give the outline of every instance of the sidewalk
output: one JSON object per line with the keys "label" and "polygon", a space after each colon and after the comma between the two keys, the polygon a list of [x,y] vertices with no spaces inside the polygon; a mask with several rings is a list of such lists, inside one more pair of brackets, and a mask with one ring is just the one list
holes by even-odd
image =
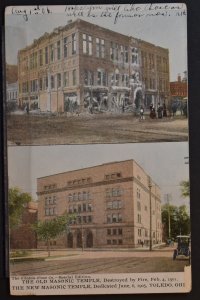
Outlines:
{"label": "sidewalk", "polygon": [[153,255],[154,256],[166,256],[167,251],[170,255],[173,251],[174,247],[169,247],[163,243],[152,247],[152,251],[150,251],[148,246],[139,247],[135,248],[117,248],[113,249],[109,248],[96,248],[74,249],[52,249],[50,257],[48,257],[48,253],[46,250],[34,249],[27,250],[27,255],[18,257],[13,257],[9,259],[12,261],[25,260],[34,259],[57,260],[67,259],[88,258],[111,257],[127,257],[131,256],[131,257],[135,256],[139,257],[146,256],[148,257]]}

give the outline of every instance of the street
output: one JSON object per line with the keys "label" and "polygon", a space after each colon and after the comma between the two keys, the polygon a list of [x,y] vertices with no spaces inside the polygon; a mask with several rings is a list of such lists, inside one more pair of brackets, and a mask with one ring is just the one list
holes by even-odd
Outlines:
{"label": "street", "polygon": [[64,114],[59,116],[57,115],[18,115],[16,114],[8,115],[7,120],[7,131],[8,145],[19,145],[36,144],[40,145],[55,144],[76,144],[99,143],[118,143],[141,142],[158,142],[181,141],[188,141],[188,119],[182,116],[176,116],[175,118],[151,119],[147,115],[144,120],[140,120],[139,117],[132,114],[118,114],[104,113],[106,114],[68,115]]}
{"label": "street", "polygon": [[184,272],[184,267],[190,263],[185,257],[181,257],[175,260],[172,259],[173,249],[156,250],[150,251],[146,250],[140,251],[76,251],[66,251],[52,252],[52,257],[48,258],[44,261],[29,261],[10,263],[10,271],[12,275],[45,275],[68,274],[77,274],[124,273],[135,273],[158,272]]}

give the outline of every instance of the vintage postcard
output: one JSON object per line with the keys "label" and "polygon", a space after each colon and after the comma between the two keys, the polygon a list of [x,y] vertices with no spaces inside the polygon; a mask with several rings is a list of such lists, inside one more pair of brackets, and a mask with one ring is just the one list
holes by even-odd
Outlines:
{"label": "vintage postcard", "polygon": [[[11,201],[17,197],[26,200],[27,204],[22,214],[20,223],[14,218],[16,214],[10,214],[10,288],[12,294],[48,295],[71,294],[99,294],[185,292],[191,291],[190,219],[188,185],[189,181],[188,165],[183,158],[188,155],[188,144],[185,142],[179,143],[150,143],[140,144],[136,143],[112,145],[78,145],[72,146],[66,145],[30,147],[9,147],[8,151],[9,165],[9,190]],[[28,178],[26,170],[31,170]]]}
{"label": "vintage postcard", "polygon": [[188,141],[187,104],[187,34],[186,7],[184,3],[164,4],[136,4],[118,5],[48,6],[7,7],[5,17],[5,31],[7,82],[7,109],[8,145],[73,144],[146,142],[171,141]]}
{"label": "vintage postcard", "polygon": [[185,293],[191,291],[190,196],[188,138],[187,49],[187,9],[184,3],[43,6],[19,6],[7,7],[5,12],[6,110],[8,156],[8,181],[10,284],[11,295],[56,295],[166,293]]}

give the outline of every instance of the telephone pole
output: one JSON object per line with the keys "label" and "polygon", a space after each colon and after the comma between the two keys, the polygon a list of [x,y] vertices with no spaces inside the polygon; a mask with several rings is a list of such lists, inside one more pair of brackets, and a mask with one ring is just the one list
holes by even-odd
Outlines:
{"label": "telephone pole", "polygon": [[170,240],[171,236],[171,221],[170,210],[170,206],[171,194],[165,194],[165,198],[167,203],[168,213],[168,237]]}

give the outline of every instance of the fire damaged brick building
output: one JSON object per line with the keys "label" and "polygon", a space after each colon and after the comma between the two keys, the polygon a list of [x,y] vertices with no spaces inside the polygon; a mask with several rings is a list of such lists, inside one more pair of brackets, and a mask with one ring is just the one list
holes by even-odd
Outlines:
{"label": "fire damaged brick building", "polygon": [[23,106],[28,105],[30,109],[34,109],[38,108],[42,111],[63,112],[104,111],[110,110],[120,112],[137,109],[142,105],[149,108],[151,102],[155,107],[159,104],[167,103],[169,99],[169,50],[165,49],[135,38],[118,33],[79,19],[73,22],[69,22],[66,26],[56,28],[52,33],[46,33],[35,41],[29,46],[19,51],[18,56],[19,106]]}
{"label": "fire damaged brick building", "polygon": [[[37,179],[38,209],[38,221],[48,220],[57,216],[62,215],[67,212],[75,214],[75,219],[68,231],[57,239],[51,242],[55,248],[85,248],[136,247],[142,244],[149,245],[151,239],[153,245],[161,243],[162,239],[161,204],[160,188],[134,160],[125,160],[127,161],[114,162],[48,176]],[[38,247],[41,248],[45,246],[44,242],[38,242]]]}

